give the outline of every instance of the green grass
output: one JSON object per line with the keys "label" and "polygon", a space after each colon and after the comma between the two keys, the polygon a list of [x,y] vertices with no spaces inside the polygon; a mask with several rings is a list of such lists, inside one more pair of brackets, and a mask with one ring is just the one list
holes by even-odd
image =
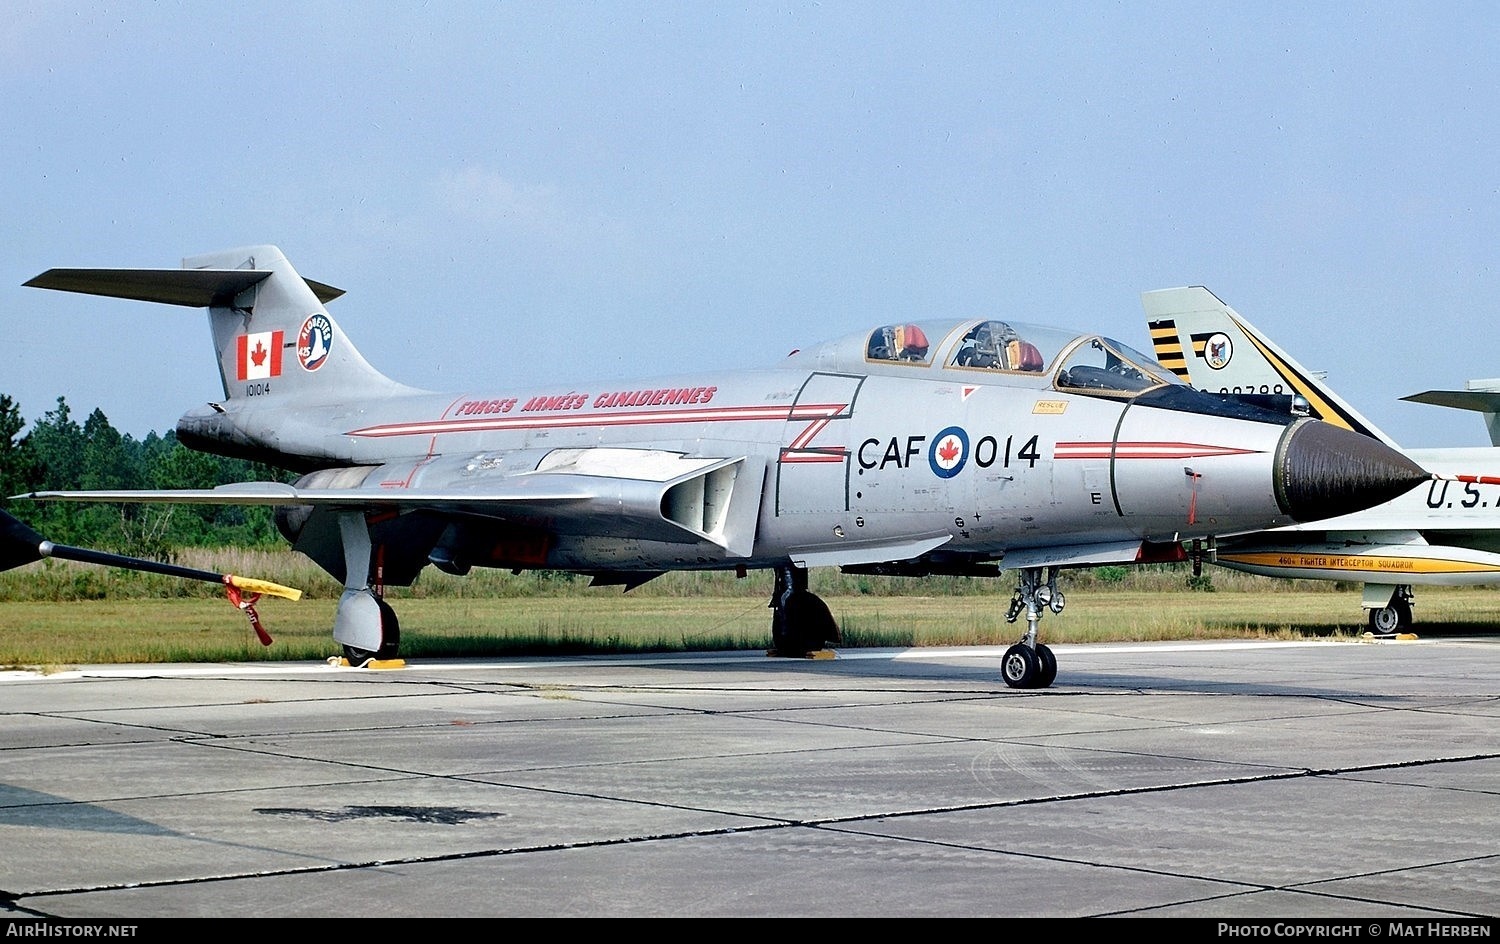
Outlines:
{"label": "green grass", "polygon": [[[217,584],[49,559],[0,574],[0,602],[57,602],[111,599],[208,599],[223,595]],[[556,571],[528,571],[517,575],[503,570],[478,569],[460,578],[427,567],[414,587],[392,589],[392,598],[497,599],[556,597],[584,598],[602,592],[588,589],[589,578]],[[342,587],[306,557],[288,550],[190,549],[182,551],[172,562],[202,570],[261,578],[301,589],[309,599],[337,599]],[[811,589],[826,597],[895,596],[988,597],[1011,594],[1014,578],[931,577],[922,579],[842,574],[827,568],[811,572]],[[732,572],[703,571],[670,573],[630,591],[630,597],[738,597],[768,599],[772,583],[769,571],[760,571],[738,580]],[[1190,570],[1186,564],[1139,567],[1104,567],[1064,572],[1064,589],[1174,591],[1186,588]],[[1216,589],[1265,592],[1329,592],[1335,584],[1313,581],[1280,581],[1211,568],[1206,574]]]}
{"label": "green grass", "polygon": [[[212,599],[223,595],[219,585],[59,560],[45,560],[0,573],[0,602],[70,602],[74,600],[175,599]],[[414,587],[393,588],[392,599],[500,599],[595,596],[598,590],[587,590],[588,578],[554,570],[529,570],[518,575],[502,570],[476,569],[467,576],[453,576],[428,566]],[[214,572],[254,576],[301,589],[308,599],[337,600],[343,587],[309,559],[294,551],[232,548],[211,550],[190,548],[178,553],[171,562]],[[1011,574],[996,578],[867,576],[821,569],[811,572],[811,591],[826,597],[860,597],[864,596],[1009,597],[1015,581]],[[766,600],[771,592],[771,575],[763,569],[738,580],[733,573],[705,571],[669,573],[630,591],[630,597],[743,597]],[[1155,564],[1143,567],[1098,567],[1064,572],[1063,590],[1107,590],[1174,591],[1187,589],[1191,574],[1189,564]],[[1215,590],[1266,593],[1325,593],[1352,588],[1324,581],[1283,581],[1210,567],[1204,577]]]}
{"label": "green grass", "polygon": [[[282,553],[234,560],[223,557],[183,561],[191,566],[238,572],[299,586],[309,593],[299,602],[265,598],[256,607],[274,642],[265,648],[217,587],[47,560],[0,576],[0,667],[37,667],[103,663],[321,660],[338,653],[330,632],[339,586],[296,555]],[[672,574],[624,594],[617,588],[586,588],[587,580],[558,574],[485,572],[462,578],[426,573],[417,587],[390,591],[402,624],[402,654],[405,658],[738,649],[763,649],[769,642],[769,574],[737,580],[730,574]],[[1061,581],[1068,607],[1042,621],[1041,638],[1050,643],[1207,639],[1356,638],[1365,630],[1358,587],[1323,582],[1278,581],[1214,569],[1207,572],[1214,592],[1188,591],[1186,566],[1068,572]],[[811,588],[823,596],[841,625],[844,647],[1009,644],[1025,629],[1004,619],[1013,586],[1012,579],[859,577],[815,570]],[[1416,615],[1420,634],[1488,633],[1500,628],[1500,594],[1484,588],[1419,588]]]}

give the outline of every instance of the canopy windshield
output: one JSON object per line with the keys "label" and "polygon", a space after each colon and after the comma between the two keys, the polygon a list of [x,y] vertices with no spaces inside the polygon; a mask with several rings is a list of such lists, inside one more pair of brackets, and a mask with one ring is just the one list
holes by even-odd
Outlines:
{"label": "canopy windshield", "polygon": [[1182,385],[1179,379],[1155,360],[1113,339],[1006,320],[987,319],[965,322],[888,324],[875,329],[863,339],[863,358],[867,363],[897,365],[905,369],[1017,374],[1038,378],[1050,377],[1056,389],[1081,394],[1123,398],[1163,385]]}
{"label": "canopy windshield", "polygon": [[1064,358],[1055,376],[1055,386],[1060,390],[1095,395],[1129,397],[1145,390],[1168,384],[1181,384],[1180,380],[1152,359],[1116,341],[1101,337],[1092,337],[1080,341]]}

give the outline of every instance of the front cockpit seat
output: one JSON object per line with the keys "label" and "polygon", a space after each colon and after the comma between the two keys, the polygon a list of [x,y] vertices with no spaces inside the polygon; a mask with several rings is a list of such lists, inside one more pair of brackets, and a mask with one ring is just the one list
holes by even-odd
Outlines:
{"label": "front cockpit seat", "polygon": [[1017,370],[1035,372],[1043,370],[1044,360],[1038,348],[1033,344],[1024,340],[1018,340],[1012,343],[1013,350],[1012,367]]}

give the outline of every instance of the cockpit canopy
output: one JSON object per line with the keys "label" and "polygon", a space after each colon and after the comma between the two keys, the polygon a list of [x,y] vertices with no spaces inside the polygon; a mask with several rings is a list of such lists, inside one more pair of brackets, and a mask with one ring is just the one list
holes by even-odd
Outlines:
{"label": "cockpit canopy", "polygon": [[927,364],[930,344],[924,331],[916,324],[896,325],[888,325],[875,329],[870,336],[867,348],[867,357],[872,360]]}
{"label": "cockpit canopy", "polygon": [[971,367],[1034,372],[1041,372],[1045,366],[1044,356],[1034,342],[1022,338],[1008,322],[987,319],[976,324],[963,335],[953,357],[951,366]]}
{"label": "cockpit canopy", "polygon": [[1038,381],[1048,379],[1057,390],[1100,396],[1131,397],[1144,390],[1180,382],[1176,376],[1150,358],[1114,340],[1095,335],[1082,335],[1054,328],[995,319],[943,323],[906,323],[882,325],[865,335],[838,341],[801,355],[815,358],[819,365],[849,370],[888,366],[898,371],[937,371],[967,374],[1004,374],[1019,381],[1028,377]]}

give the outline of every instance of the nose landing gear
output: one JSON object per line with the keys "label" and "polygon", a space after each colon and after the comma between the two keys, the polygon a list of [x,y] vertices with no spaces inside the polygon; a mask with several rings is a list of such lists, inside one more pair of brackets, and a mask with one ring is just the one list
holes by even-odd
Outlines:
{"label": "nose landing gear", "polygon": [[1035,568],[1022,569],[1018,586],[1012,598],[1006,616],[1007,622],[1016,622],[1023,611],[1026,615],[1028,629],[1020,640],[1005,652],[1001,664],[1002,676],[1007,685],[1014,688],[1047,688],[1055,681],[1057,670],[1056,659],[1050,648],[1037,642],[1038,625],[1047,610],[1061,614],[1066,601],[1056,585],[1057,568]]}

